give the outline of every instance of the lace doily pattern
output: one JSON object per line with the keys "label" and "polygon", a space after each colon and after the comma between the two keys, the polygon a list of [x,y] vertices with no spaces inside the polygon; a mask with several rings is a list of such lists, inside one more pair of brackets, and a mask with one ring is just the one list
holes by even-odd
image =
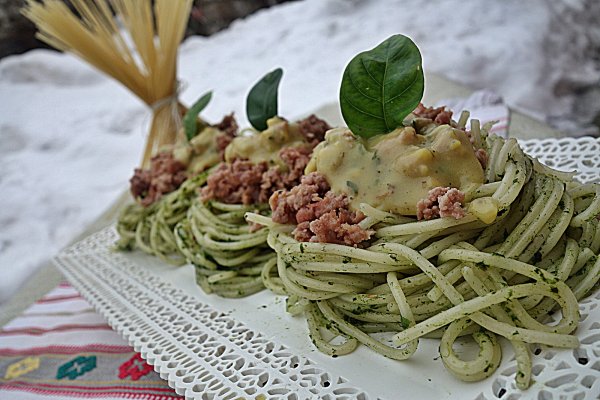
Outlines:
{"label": "lace doily pattern", "polygon": [[525,152],[530,155],[537,158],[541,162],[553,168],[563,171],[572,171],[576,172],[577,179],[584,182],[600,181],[600,138],[583,137],[581,138],[541,139],[523,140],[519,140],[519,143]]}
{"label": "lace doily pattern", "polygon": [[107,320],[111,327],[121,334],[160,374],[180,394],[192,399],[275,399],[297,400],[317,398],[330,400],[347,399],[367,400],[373,398],[341,377],[326,371],[307,358],[294,354],[284,344],[276,343],[178,289],[129,260],[126,254],[113,252],[112,248],[118,236],[113,228],[107,228],[67,249],[54,260],[57,265],[81,293]]}
{"label": "lace doily pattern", "polygon": [[494,400],[498,399],[507,400],[529,399],[548,400],[583,400],[600,398],[600,307],[600,291],[596,290],[595,294],[585,299],[580,302],[580,312],[581,318],[577,333],[580,340],[580,347],[572,351],[559,350],[543,346],[533,347],[533,378],[534,382],[531,388],[526,391],[519,390],[514,383],[516,370],[516,362],[513,356],[507,367],[496,373],[493,383],[486,385],[486,389],[480,393],[476,400]]}
{"label": "lace doily pattern", "polygon": [[[79,291],[108,321],[180,394],[192,399],[281,399],[296,400],[320,398],[330,400],[353,399],[367,400],[374,397],[342,377],[325,370],[306,357],[295,354],[287,345],[275,341],[220,312],[150,272],[125,253],[116,253],[111,249],[118,236],[113,228],[107,228],[64,250],[53,260]],[[526,391],[521,391],[513,384],[517,366],[514,358],[505,362],[492,377],[478,384],[470,384],[457,381],[452,394],[447,398],[486,400],[515,400],[519,399],[558,400],[568,399],[583,400],[600,398],[600,290],[580,303],[581,322],[577,332],[581,345],[576,350],[559,350],[545,347],[533,348],[534,384]],[[578,171],[577,178],[583,182],[600,180],[600,140],[591,138],[521,141],[525,151],[556,169]]]}

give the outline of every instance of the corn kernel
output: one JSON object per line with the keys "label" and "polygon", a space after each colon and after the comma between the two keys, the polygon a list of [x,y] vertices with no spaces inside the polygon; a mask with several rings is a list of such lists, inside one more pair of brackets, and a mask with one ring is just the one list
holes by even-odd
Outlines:
{"label": "corn kernel", "polygon": [[485,223],[488,224],[492,223],[496,219],[498,211],[498,201],[491,197],[484,197],[473,200],[468,207],[468,211],[474,215],[480,220]]}

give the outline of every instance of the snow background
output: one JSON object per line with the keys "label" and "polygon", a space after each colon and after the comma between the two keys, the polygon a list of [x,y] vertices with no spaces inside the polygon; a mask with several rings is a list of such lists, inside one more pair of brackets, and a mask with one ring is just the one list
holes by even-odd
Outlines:
{"label": "snow background", "polygon": [[[503,96],[508,105],[575,134],[596,133],[590,122],[600,109],[600,44],[599,2],[592,0],[521,1],[483,2],[475,0],[393,0],[310,0],[287,3],[255,14],[208,38],[191,37],[181,46],[179,76],[186,86],[181,100],[188,105],[207,90],[213,90],[213,100],[202,116],[213,123],[233,110],[244,127],[245,95],[254,82],[267,72],[279,66],[285,71],[280,90],[280,114],[291,119],[336,100],[342,71],[354,54],[373,47],[395,32],[410,35],[422,51],[425,70],[436,72],[474,88],[491,88]],[[0,269],[0,303],[5,302],[33,272],[88,225],[127,188],[127,182],[139,160],[150,120],[150,111],[128,91],[74,57],[44,50],[38,50],[0,60]]]}

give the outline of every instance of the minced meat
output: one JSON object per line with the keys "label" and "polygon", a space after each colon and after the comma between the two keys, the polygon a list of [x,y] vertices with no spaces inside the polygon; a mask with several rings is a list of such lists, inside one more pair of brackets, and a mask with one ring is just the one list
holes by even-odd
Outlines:
{"label": "minced meat", "polygon": [[208,177],[206,186],[201,191],[201,197],[203,201],[212,199],[216,199],[222,202],[232,204],[254,204],[258,202],[263,173],[268,169],[266,162],[255,164],[246,160],[236,160],[232,163],[222,163]]}
{"label": "minced meat", "polygon": [[331,128],[327,122],[317,117],[317,116],[313,114],[308,117],[302,120],[298,121],[300,132],[313,147],[320,142],[324,140],[325,133]]}
{"label": "minced meat", "polygon": [[159,200],[162,196],[175,190],[187,179],[185,164],[175,159],[172,153],[168,152],[162,152],[151,158],[149,169],[145,169],[135,168],[133,177],[130,180],[130,189],[133,196],[144,206],[148,206]]}
{"label": "minced meat", "polygon": [[421,102],[417,107],[412,113],[421,118],[426,118],[431,120],[438,124],[450,124],[452,115],[452,111],[446,110],[445,106],[435,108],[433,107],[425,107]]}
{"label": "minced meat", "polygon": [[249,161],[236,159],[233,163],[223,163],[208,177],[206,186],[201,190],[201,196],[203,201],[214,199],[228,204],[251,204],[266,203],[273,192],[277,190],[290,188],[298,184],[310,157],[311,150],[303,147],[286,147],[280,150],[279,155],[286,165],[287,169],[282,169],[278,166],[273,166],[269,168],[266,162],[256,164]]}
{"label": "minced meat", "polygon": [[456,188],[444,187],[437,187],[430,190],[426,198],[421,200],[417,204],[417,217],[419,221],[423,219],[427,220],[440,217],[453,217],[457,219],[463,218],[465,215],[465,211],[462,206],[465,198],[465,194]]}
{"label": "minced meat", "polygon": [[217,149],[220,155],[222,161],[224,157],[225,148],[229,145],[236,135],[238,131],[238,125],[236,121],[233,113],[225,116],[220,123],[214,126],[216,128],[225,133],[216,137],[216,141]]}
{"label": "minced meat", "polygon": [[274,222],[297,225],[292,234],[297,241],[331,243],[355,246],[369,239],[374,232],[363,228],[358,225],[365,217],[360,211],[350,211],[348,198],[343,194],[336,194],[330,190],[330,186],[323,175],[315,172],[303,177],[300,184],[288,190],[276,191],[269,200],[272,212],[272,218]]}
{"label": "minced meat", "polygon": [[485,170],[488,162],[489,157],[487,151],[484,149],[480,148],[475,150],[475,155],[483,169]]}

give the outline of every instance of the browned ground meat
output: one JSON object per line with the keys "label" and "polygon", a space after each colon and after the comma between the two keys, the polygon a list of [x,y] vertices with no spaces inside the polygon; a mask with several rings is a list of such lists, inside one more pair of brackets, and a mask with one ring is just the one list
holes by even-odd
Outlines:
{"label": "browned ground meat", "polygon": [[269,200],[269,202],[272,212],[272,219],[276,222],[284,224],[298,224],[296,217],[298,211],[314,200],[315,202],[323,198],[325,194],[330,188],[328,183],[323,175],[316,173],[312,173],[301,178],[301,184],[296,186],[287,191],[278,191],[273,194]]}
{"label": "browned ground meat", "polygon": [[133,176],[130,180],[130,189],[133,196],[140,201],[143,206],[148,206],[161,198],[164,194],[172,192],[180,186],[186,179],[186,166],[179,161],[174,159],[172,154],[168,152],[162,152],[153,157],[150,162],[150,168],[145,170],[136,168]]}
{"label": "browned ground meat", "polygon": [[134,169],[134,175],[130,179],[130,192],[132,193],[133,197],[137,199],[147,195],[150,186],[151,176],[150,170],[146,170],[138,168]]}
{"label": "browned ground meat", "polygon": [[234,137],[237,133],[238,129],[238,125],[235,118],[234,113],[230,114],[225,116],[219,124],[215,125],[215,129],[216,128],[222,131],[230,137]]}
{"label": "browned ground meat", "polygon": [[345,195],[333,193],[324,176],[318,173],[314,172],[302,178],[301,183],[288,191],[278,191],[273,194],[269,201],[272,211],[272,219],[277,223],[298,224],[292,233],[297,241],[305,241],[331,243],[355,246],[369,239],[374,231],[361,228],[358,223],[365,218],[362,213],[349,210],[349,201]]}
{"label": "browned ground meat", "polygon": [[327,130],[331,129],[327,122],[318,118],[313,114],[308,117],[302,120],[298,121],[300,132],[313,147],[324,139],[325,134]]}
{"label": "browned ground meat", "polygon": [[303,147],[287,147],[280,150],[279,156],[284,162],[287,165],[288,169],[287,173],[282,178],[285,186],[279,187],[271,191],[286,188],[290,188],[298,184],[306,166],[310,159],[312,152],[311,148]]}
{"label": "browned ground meat", "polygon": [[425,107],[421,102],[413,112],[418,117],[431,119],[438,124],[450,124],[452,115],[452,111],[446,110],[444,106],[435,108],[433,107]]}
{"label": "browned ground meat", "polygon": [[233,138],[233,137],[224,134],[222,135],[216,136],[216,144],[219,155],[221,160],[223,161],[226,147],[232,142]]}
{"label": "browned ground meat", "polygon": [[255,164],[249,161],[243,160],[236,160],[232,163],[222,163],[208,177],[206,186],[201,191],[201,197],[203,201],[212,199],[216,199],[222,202],[232,204],[254,204],[258,202],[263,173],[268,170],[266,162]]}
{"label": "browned ground meat", "polygon": [[439,217],[453,217],[457,219],[464,217],[465,211],[462,207],[465,197],[464,193],[455,188],[445,187],[437,187],[430,190],[426,198],[421,200],[417,204],[417,217],[419,220],[423,219],[427,220]]}
{"label": "browned ground meat", "polygon": [[273,192],[277,190],[291,188],[299,183],[304,169],[310,158],[311,148],[286,147],[280,150],[279,156],[285,163],[288,169],[284,172],[277,166],[268,167],[266,162],[257,164],[244,160],[236,160],[232,163],[223,163],[208,177],[206,186],[202,189],[201,196],[204,201],[214,199],[231,204],[249,204],[266,203]]}
{"label": "browned ground meat", "polygon": [[216,137],[216,143],[218,151],[220,155],[221,160],[224,160],[224,155],[225,149],[231,142],[236,135],[238,131],[238,125],[236,121],[233,113],[225,116],[221,122],[214,127],[224,132],[224,134]]}

